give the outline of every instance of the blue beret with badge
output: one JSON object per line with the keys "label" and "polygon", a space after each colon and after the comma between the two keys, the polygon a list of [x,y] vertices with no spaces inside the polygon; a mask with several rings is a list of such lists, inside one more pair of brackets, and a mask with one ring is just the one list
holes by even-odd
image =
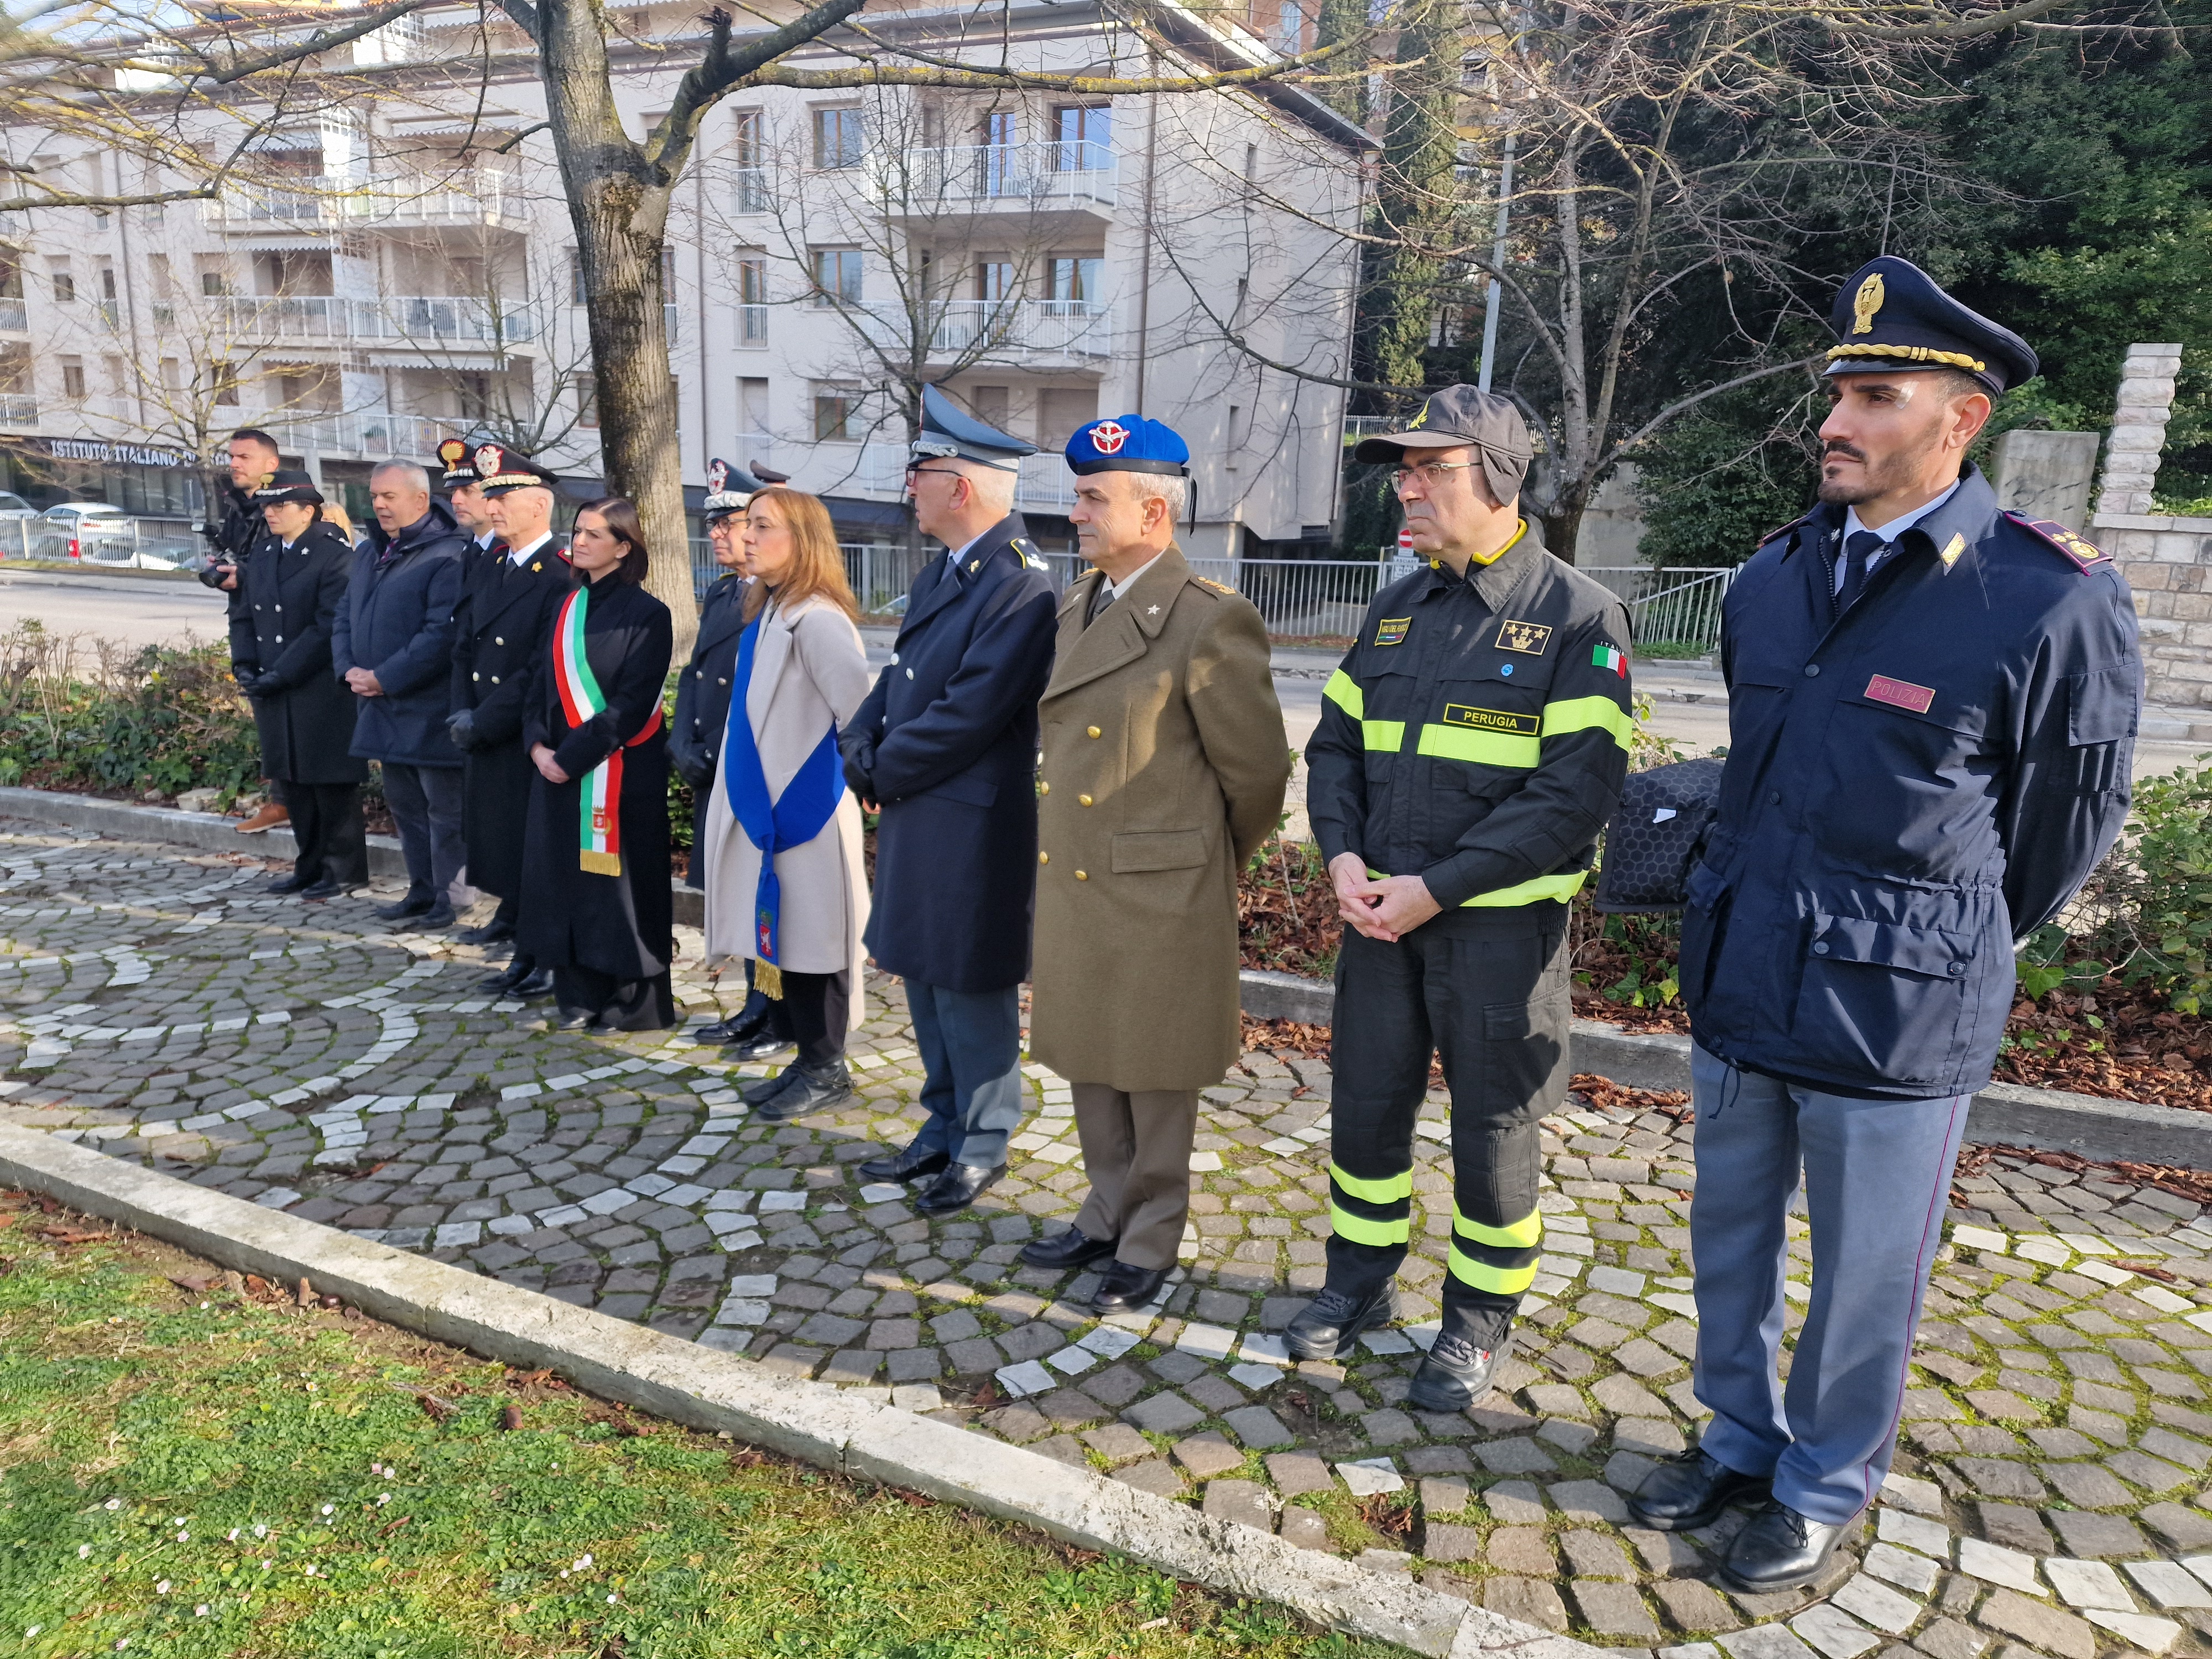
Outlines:
{"label": "blue beret with badge", "polygon": [[908,468],[933,459],[961,459],[1008,472],[1018,472],[1020,458],[1039,453],[1036,447],[963,412],[940,387],[929,384],[921,389],[920,428],[912,446]]}
{"label": "blue beret with badge", "polygon": [[1066,445],[1065,456],[1071,471],[1079,477],[1118,470],[1188,477],[1189,449],[1185,441],[1167,424],[1133,414],[1095,420],[1077,428]]}
{"label": "blue beret with badge", "polygon": [[1843,284],[1832,307],[1832,325],[1839,343],[1827,352],[1826,375],[1908,372],[1953,368],[1972,376],[1995,395],[2034,377],[2039,366],[2036,353],[2021,337],[1954,299],[1922,270],[1904,258],[1883,254],[1864,265]]}

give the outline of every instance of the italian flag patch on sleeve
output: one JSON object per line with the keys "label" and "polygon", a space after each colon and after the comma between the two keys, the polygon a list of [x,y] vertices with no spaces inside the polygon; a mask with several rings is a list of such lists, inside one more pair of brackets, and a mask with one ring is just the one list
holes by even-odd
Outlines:
{"label": "italian flag patch on sleeve", "polygon": [[1625,654],[1611,645],[1601,643],[1593,648],[1592,665],[1625,678],[1628,676],[1628,660]]}

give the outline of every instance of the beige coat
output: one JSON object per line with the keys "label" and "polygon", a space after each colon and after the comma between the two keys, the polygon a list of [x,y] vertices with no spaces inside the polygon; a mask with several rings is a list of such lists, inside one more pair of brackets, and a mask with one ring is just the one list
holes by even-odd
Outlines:
{"label": "beige coat", "polygon": [[[788,611],[772,604],[763,620],[750,682],[742,702],[733,699],[730,720],[749,719],[771,793],[779,796],[835,720],[842,729],[866,696],[872,679],[858,629],[836,605],[817,597]],[[852,972],[853,1024],[860,1023],[861,935],[868,914],[860,810],[848,790],[830,823],[815,839],[776,855],[781,897],[779,951],[781,968],[808,973]],[[709,960],[757,956],[753,915],[761,855],[736,821],[719,770],[699,835],[700,884],[705,891],[706,950]],[[721,750],[726,768],[732,751],[726,734]]]}
{"label": "beige coat", "polygon": [[1180,550],[1171,547],[1086,629],[1084,619],[1100,577],[1094,569],[1071,585],[1060,607],[1054,670],[1041,703],[1042,761],[1030,1046],[1036,1058],[1067,1079],[1134,1092],[1201,1089],[1218,1082],[1241,1050],[1236,873],[1278,823],[1291,763],[1261,614],[1244,598],[1193,576]]}

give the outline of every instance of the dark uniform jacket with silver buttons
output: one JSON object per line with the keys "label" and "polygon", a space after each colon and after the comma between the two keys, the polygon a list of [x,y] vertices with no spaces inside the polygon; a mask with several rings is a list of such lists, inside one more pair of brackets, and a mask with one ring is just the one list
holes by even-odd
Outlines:
{"label": "dark uniform jacket with silver buttons", "polygon": [[670,730],[669,751],[672,766],[696,791],[714,783],[726,732],[743,630],[742,602],[749,578],[732,574],[722,576],[709,590],[702,606],[692,657],[681,675]]}
{"label": "dark uniform jacket with silver buttons", "polygon": [[237,556],[239,580],[228,607],[233,669],[241,677],[274,673],[283,684],[275,694],[252,698],[264,776],[289,783],[334,785],[365,781],[367,763],[351,754],[357,698],[331,672],[332,627],[346,592],[354,552],[336,525],[318,520],[288,549],[271,533]]}
{"label": "dark uniform jacket with silver buttons", "polygon": [[1826,505],[1771,537],[1745,566],[1725,600],[1722,656],[1729,688],[1731,737],[1717,828],[1689,882],[1679,978],[1698,1042],[1735,1066],[1861,1098],[1935,1098],[1987,1084],[2014,990],[2013,944],[2054,915],[2111,847],[2126,816],[2142,684],[2136,623],[2128,586],[2109,558],[2056,525],[2036,528],[2000,510],[1988,483],[1970,467],[1955,494],[1902,536],[1840,617],[1833,594],[1844,508]]}
{"label": "dark uniform jacket with silver buttons", "polygon": [[884,970],[959,991],[1005,990],[1028,977],[1036,844],[1037,701],[1052,671],[1055,602],[1048,573],[1018,514],[1010,514],[966,548],[957,572],[945,556],[933,558],[915,580],[890,662],[840,738],[849,781],[879,807],[872,905],[864,941]]}
{"label": "dark uniform jacket with silver buttons", "polygon": [[472,884],[504,897],[519,897],[528,801],[535,770],[522,739],[526,703],[538,656],[550,648],[550,628],[562,600],[574,584],[567,550],[556,538],[547,540],[518,567],[503,540],[463,553],[462,599],[455,612],[452,708],[472,709],[477,746],[466,753],[463,825]]}
{"label": "dark uniform jacket with silver buttons", "polygon": [[1322,715],[1307,748],[1309,817],[1324,860],[1354,852],[1376,875],[1420,875],[1445,914],[1425,925],[1451,928],[1455,913],[1569,900],[1587,878],[1596,841],[1622,790],[1633,725],[1627,667],[1631,631],[1625,608],[1609,591],[1547,553],[1533,525],[1493,562],[1460,577],[1435,562],[1383,588],[1368,608],[1359,638],[1325,686]]}

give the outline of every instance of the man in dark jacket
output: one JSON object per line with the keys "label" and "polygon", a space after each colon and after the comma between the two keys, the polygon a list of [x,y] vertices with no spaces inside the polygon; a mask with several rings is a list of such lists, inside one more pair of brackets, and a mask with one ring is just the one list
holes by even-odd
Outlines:
{"label": "man in dark jacket", "polygon": [[1020,459],[1036,448],[963,413],[933,386],[924,389],[922,427],[908,465],[908,488],[921,528],[948,546],[915,580],[891,661],[841,738],[848,782],[863,801],[880,803],[873,900],[865,941],[881,968],[902,976],[927,1074],[921,1099],[931,1115],[907,1149],[860,1167],[872,1181],[938,1177],[921,1197],[925,1213],[948,1213],[966,1206],[1005,1166],[1006,1140],[1023,1116],[1018,988],[1028,974],[1037,848],[1037,703],[1052,667],[1057,600],[1020,515],[1011,511]]}
{"label": "man in dark jacket", "polygon": [[[1715,1414],[1698,1447],[1655,1470],[1630,1502],[1642,1524],[1671,1531],[1707,1526],[1732,1502],[1768,1500],[1729,1545],[1723,1575],[1739,1590],[1759,1594],[1814,1583],[1888,1471],[1919,1312],[1972,1094],[1989,1080],[2013,995],[2014,943],[2053,917],[2114,842],[2128,811],[2142,671],[2130,590],[2109,559],[2065,527],[2002,513],[1988,482],[1963,459],[2004,390],[2036,374],[2037,356],[2019,337],[1958,303],[1908,262],[1884,255],[1858,271],[1837,295],[1819,507],[1771,537],[1741,570],[1725,600],[1722,649],[1732,729],[1716,826],[1688,884],[1679,981],[1692,1018],[1698,1180],[1690,1217],[1699,1322],[1695,1391]],[[1777,1376],[1785,1316],[1785,1218],[1802,1169],[1813,1276],[1785,1389]]]}
{"label": "man in dark jacket", "polygon": [[[522,742],[524,706],[538,648],[573,580],[566,550],[550,528],[556,474],[500,445],[486,443],[473,452],[472,465],[495,538],[488,549],[471,550],[465,556],[461,603],[457,611],[448,728],[454,744],[465,752],[464,830],[469,883],[501,900],[486,925],[460,936],[465,942],[487,945],[514,938],[522,884],[523,848],[533,769]],[[550,994],[550,975],[538,975],[529,955],[518,950],[504,971],[479,988],[526,995]]]}
{"label": "man in dark jacket", "polygon": [[[228,477],[219,487],[217,499],[209,504],[209,518],[202,531],[210,544],[207,563],[198,574],[202,585],[228,593],[228,617],[233,630],[238,627],[242,611],[238,567],[268,532],[260,507],[254,501],[253,492],[266,483],[278,468],[280,459],[276,439],[258,428],[242,428],[233,434],[228,446]],[[259,808],[235,828],[240,834],[259,834],[289,821],[288,809],[273,790]]]}
{"label": "man in dark jacket", "polygon": [[447,735],[454,609],[460,597],[461,556],[470,544],[445,502],[432,498],[425,470],[411,463],[389,462],[374,469],[370,485],[374,520],[359,550],[332,637],[333,670],[359,700],[351,753],[382,763],[385,798],[399,832],[410,882],[405,898],[379,911],[380,917],[422,929],[448,927],[465,854],[461,833],[463,757]]}
{"label": "man in dark jacket", "polygon": [[[702,604],[692,658],[680,675],[669,741],[671,763],[694,792],[702,823],[708,793],[716,785],[744,626],[742,607],[749,580],[740,530],[751,495],[763,485],[749,473],[716,458],[709,462],[703,516],[715,561],[726,574],[709,590]],[[763,1059],[793,1044],[787,1001],[768,997],[755,987],[753,958],[745,958],[747,996],[737,1014],[693,1030],[696,1042],[723,1043],[734,1060]],[[686,884],[700,887],[696,865]]]}
{"label": "man in dark jacket", "polygon": [[269,532],[238,561],[238,601],[231,607],[230,641],[234,676],[252,701],[265,776],[289,813],[296,846],[295,871],[268,889],[319,901],[368,884],[367,849],[358,788],[368,775],[366,763],[350,752],[356,699],[331,672],[332,632],[353,563],[353,550],[338,528],[319,516],[324,499],[306,471],[280,471],[254,493]]}

